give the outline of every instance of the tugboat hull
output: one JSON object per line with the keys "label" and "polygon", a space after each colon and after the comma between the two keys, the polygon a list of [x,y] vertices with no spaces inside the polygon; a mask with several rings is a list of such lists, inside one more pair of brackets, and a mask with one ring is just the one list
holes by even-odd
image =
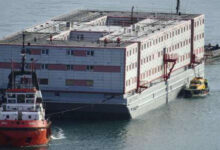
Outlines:
{"label": "tugboat hull", "polygon": [[36,125],[34,125],[34,121],[0,121],[0,145],[3,146],[21,147],[26,146],[34,146],[45,145],[49,142],[51,134],[51,123],[44,122],[40,123],[37,120]]}
{"label": "tugboat hull", "polygon": [[184,96],[185,98],[198,97],[204,97],[209,94],[209,89],[204,89],[206,90],[185,90]]}

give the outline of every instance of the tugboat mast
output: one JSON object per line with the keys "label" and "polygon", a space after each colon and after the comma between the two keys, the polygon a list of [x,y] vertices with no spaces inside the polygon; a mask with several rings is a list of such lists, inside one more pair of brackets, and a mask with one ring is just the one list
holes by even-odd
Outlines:
{"label": "tugboat mast", "polygon": [[177,14],[179,14],[180,6],[180,0],[177,0],[176,13]]}
{"label": "tugboat mast", "polygon": [[22,49],[21,53],[22,57],[22,63],[21,72],[24,72],[25,62],[25,35],[23,31],[22,36]]}

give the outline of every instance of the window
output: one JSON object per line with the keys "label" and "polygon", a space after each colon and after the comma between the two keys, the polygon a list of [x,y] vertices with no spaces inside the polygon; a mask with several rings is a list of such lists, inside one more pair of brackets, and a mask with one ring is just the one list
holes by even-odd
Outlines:
{"label": "window", "polygon": [[39,84],[44,85],[48,85],[48,79],[39,79]]}
{"label": "window", "polygon": [[26,103],[30,103],[28,104],[33,103],[34,103],[34,100],[26,99]]}
{"label": "window", "polygon": [[77,35],[77,40],[80,40],[80,35]]}
{"label": "window", "polygon": [[26,54],[31,54],[31,53],[30,49],[26,49]]}
{"label": "window", "polygon": [[94,56],[94,51],[91,51],[91,56]]}
{"label": "window", "polygon": [[67,50],[66,53],[66,55],[71,55],[71,50]]}
{"label": "window", "polygon": [[8,99],[8,103],[16,103],[16,100],[12,99]]}
{"label": "window", "polygon": [[54,95],[56,96],[60,96],[60,92],[55,92]]}
{"label": "window", "polygon": [[45,55],[49,55],[49,49],[43,49],[41,52],[41,54]]}
{"label": "window", "polygon": [[91,51],[87,51],[87,56],[94,56],[94,51],[92,49]]}
{"label": "window", "polygon": [[36,96],[33,94],[26,94],[26,98],[34,98]]}
{"label": "window", "polygon": [[8,96],[6,97],[11,98],[15,98],[16,96],[16,95],[11,93],[6,95]]}
{"label": "window", "polygon": [[71,55],[74,55],[74,51],[72,49],[71,51]]}
{"label": "window", "polygon": [[84,40],[84,35],[82,33],[80,36],[80,40]]}
{"label": "window", "polygon": [[41,69],[48,69],[48,64],[41,64]]}
{"label": "window", "polygon": [[86,70],[89,71],[93,71],[94,67],[95,66],[87,66]]}
{"label": "window", "polygon": [[93,86],[94,82],[93,80],[78,80],[70,79],[66,79],[65,83],[67,87],[68,86]]}
{"label": "window", "polygon": [[71,65],[66,65],[67,70],[71,70]]}
{"label": "window", "polygon": [[18,104],[19,103],[25,103],[25,95],[24,94],[21,94],[17,95]]}

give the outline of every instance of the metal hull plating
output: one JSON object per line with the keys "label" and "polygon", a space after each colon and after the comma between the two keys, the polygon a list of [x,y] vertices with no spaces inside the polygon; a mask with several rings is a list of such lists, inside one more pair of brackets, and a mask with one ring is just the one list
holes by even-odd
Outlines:
{"label": "metal hull plating", "polygon": [[[45,145],[49,142],[51,133],[51,127],[50,122],[48,125],[46,122],[40,125],[37,120],[36,123],[33,121],[0,121],[0,146],[20,147],[27,146],[36,146]],[[28,124],[28,122],[31,122],[31,124],[36,124],[41,126],[25,125],[22,124]]]}
{"label": "metal hull plating", "polygon": [[81,118],[82,116],[87,117],[102,117],[102,118],[107,116],[113,118],[135,118],[145,113],[169,102],[176,99],[178,95],[183,88],[188,85],[191,80],[195,75],[195,71],[199,76],[204,76],[204,64],[201,64],[193,69],[187,69],[183,68],[175,72],[168,81],[168,85],[166,85],[164,81],[158,82],[160,83],[155,83],[149,88],[140,93],[137,93],[132,95],[128,95],[122,100],[126,103],[120,104],[113,104],[109,102],[104,104],[105,103],[96,103],[92,102],[86,103],[78,103],[80,102],[74,103],[75,102],[63,103],[46,101],[46,105],[47,109],[46,109],[49,113],[63,111],[63,113],[69,113],[68,117]]}

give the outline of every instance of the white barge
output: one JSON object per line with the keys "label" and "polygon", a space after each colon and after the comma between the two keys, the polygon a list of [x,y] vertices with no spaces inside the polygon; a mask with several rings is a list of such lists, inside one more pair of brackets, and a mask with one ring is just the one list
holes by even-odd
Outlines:
{"label": "white barge", "polygon": [[195,75],[204,76],[204,15],[198,14],[186,14],[156,13],[144,12],[114,11],[79,10],[62,16],[56,17],[46,23],[37,25],[27,29],[23,32],[19,32],[0,40],[0,88],[3,90],[7,88],[7,79],[12,67],[13,69],[20,68],[20,52],[22,44],[22,33],[25,33],[26,60],[27,62],[26,69],[35,69],[39,78],[39,84],[43,94],[46,105],[46,110],[55,112],[76,109],[71,115],[86,114],[84,115],[99,114],[108,114],[113,117],[115,116],[136,117],[171,100],[175,99],[182,88],[188,84]]}

